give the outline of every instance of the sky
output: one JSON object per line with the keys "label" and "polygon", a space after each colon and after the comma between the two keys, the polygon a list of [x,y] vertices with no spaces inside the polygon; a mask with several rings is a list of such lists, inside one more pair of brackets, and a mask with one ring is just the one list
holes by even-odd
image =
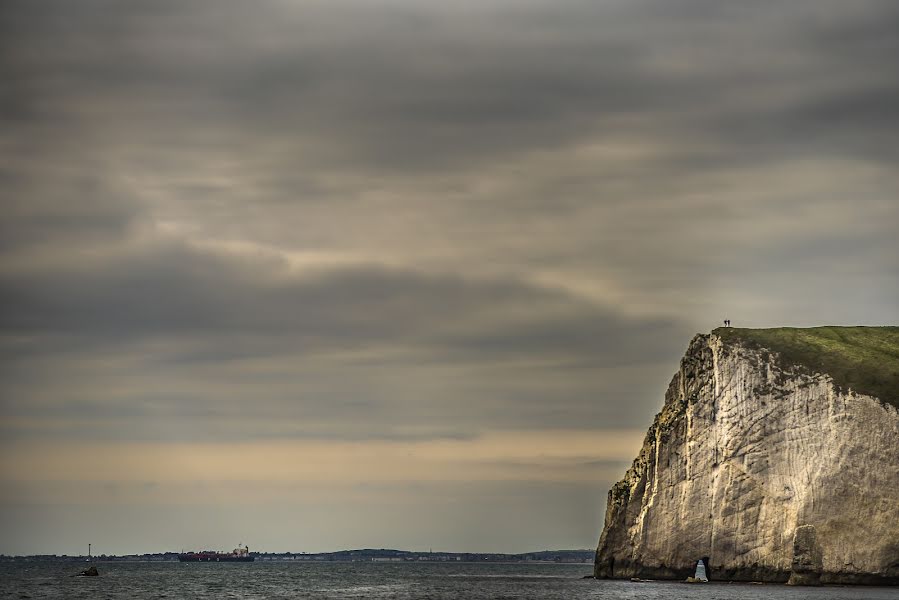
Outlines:
{"label": "sky", "polygon": [[6,0],[0,6],[0,538],[0,553],[107,553],[151,552],[207,548],[310,552],[362,547],[507,552],[596,546],[608,490],[632,461],[690,338],[730,319],[735,327],[898,324],[899,320],[899,7],[894,1],[560,0],[133,1]]}

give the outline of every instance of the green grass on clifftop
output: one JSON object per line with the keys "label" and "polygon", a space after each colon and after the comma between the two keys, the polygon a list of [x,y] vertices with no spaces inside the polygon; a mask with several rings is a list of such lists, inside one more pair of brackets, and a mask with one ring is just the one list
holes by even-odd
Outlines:
{"label": "green grass on clifftop", "polygon": [[741,341],[751,346],[766,348],[779,354],[783,363],[805,366],[813,371],[829,374],[837,386],[876,397],[885,402],[899,408],[899,327],[818,327],[814,328],[783,328],[763,329],[717,328],[712,332],[726,341]]}

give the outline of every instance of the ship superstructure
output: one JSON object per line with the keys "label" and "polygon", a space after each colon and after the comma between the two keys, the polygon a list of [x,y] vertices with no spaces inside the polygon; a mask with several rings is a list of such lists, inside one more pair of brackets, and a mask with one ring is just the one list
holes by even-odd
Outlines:
{"label": "ship superstructure", "polygon": [[253,562],[255,559],[255,555],[251,554],[248,546],[239,547],[233,550],[229,553],[206,550],[195,552],[183,552],[178,556],[180,562]]}

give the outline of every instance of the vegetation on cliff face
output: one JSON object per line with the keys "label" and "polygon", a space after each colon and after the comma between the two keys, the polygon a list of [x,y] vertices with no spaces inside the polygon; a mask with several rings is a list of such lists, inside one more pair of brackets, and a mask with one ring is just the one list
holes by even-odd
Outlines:
{"label": "vegetation on cliff face", "polygon": [[855,392],[870,395],[899,408],[899,327],[828,327],[809,328],[781,328],[763,329],[719,328],[712,332],[725,341],[738,341],[753,347],[767,349],[778,354],[781,362],[786,366],[796,365],[829,375],[838,387],[851,389]]}

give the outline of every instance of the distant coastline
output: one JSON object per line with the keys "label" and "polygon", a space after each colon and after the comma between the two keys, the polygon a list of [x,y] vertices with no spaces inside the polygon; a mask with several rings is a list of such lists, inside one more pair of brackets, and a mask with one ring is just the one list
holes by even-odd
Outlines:
{"label": "distant coastline", "polygon": [[[421,552],[386,549],[358,549],[319,553],[287,552],[280,553],[254,552],[257,561],[304,562],[459,562],[534,563],[592,564],[595,556],[595,550],[552,550],[515,554],[498,553],[436,552],[427,551]],[[92,557],[94,561],[105,562],[178,562],[179,552],[116,555],[97,555]],[[58,561],[84,562],[88,557],[84,555],[0,555],[0,562],[45,562]]]}

